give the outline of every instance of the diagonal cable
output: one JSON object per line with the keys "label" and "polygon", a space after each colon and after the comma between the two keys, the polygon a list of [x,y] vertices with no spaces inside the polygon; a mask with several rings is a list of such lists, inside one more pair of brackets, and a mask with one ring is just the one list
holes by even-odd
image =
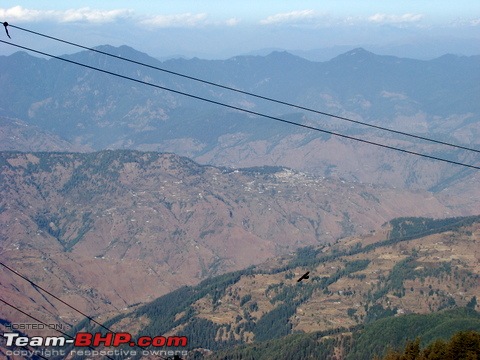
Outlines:
{"label": "diagonal cable", "polygon": [[246,91],[245,91],[196,77],[165,69],[160,67],[147,64],[117,55],[113,54],[65,40],[38,32],[9,24],[13,28],[40,36],[90,51],[128,62],[146,67],[191,80],[203,83],[220,88],[272,102],[302,110],[341,120],[401,135],[430,142],[469,151],[480,153],[480,150],[446,142],[396,130],[389,128],[371,124],[318,110],[309,108],[299,105]]}
{"label": "diagonal cable", "polygon": [[3,43],[49,57],[97,71],[110,75],[128,80],[178,94],[224,107],[262,117],[281,122],[332,135],[372,145],[426,158],[475,169],[480,170],[479,166],[472,165],[445,159],[430,155],[395,147],[343,134],[322,129],[307,125],[301,124],[291,121],[242,108],[188,93],[143,81],[127,76],[119,74],[75,61],[57,56],[44,52],[2,40],[0,40],[1,43]]}
{"label": "diagonal cable", "polygon": [[[15,306],[0,298],[0,301],[7,305],[39,323],[48,326],[48,324],[42,321],[27,313]],[[55,328],[54,330],[70,338],[70,339],[74,339],[74,337],[63,331]],[[107,355],[105,355],[108,359],[113,360],[115,360],[113,358]],[[34,355],[38,356],[44,359],[48,359],[40,355],[36,354]],[[88,346],[91,350],[95,350],[95,348]]]}
{"label": "diagonal cable", "polygon": [[[10,267],[1,262],[0,261],[0,265],[19,277],[28,282],[33,286],[43,291],[54,298],[70,308],[75,311],[79,313],[88,319],[101,327],[111,333],[115,334],[115,332],[110,329],[97,321],[80,310],[67,303],[58,297],[42,287],[16,271]],[[46,324],[26,313],[19,309],[16,309],[19,311],[33,319],[41,323]],[[136,344],[134,345],[139,348],[144,349],[146,348]],[[6,303],[4,300],[0,299],[0,300],[10,306],[12,305]],[[159,358],[165,360],[165,358],[159,355]]]}

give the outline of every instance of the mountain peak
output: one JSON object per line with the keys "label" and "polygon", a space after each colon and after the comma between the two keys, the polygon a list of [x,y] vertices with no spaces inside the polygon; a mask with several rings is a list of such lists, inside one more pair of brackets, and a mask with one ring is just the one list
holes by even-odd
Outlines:
{"label": "mountain peak", "polygon": [[287,51],[283,50],[284,51],[273,51],[269,54],[265,57],[267,58],[278,59],[304,59],[302,58],[292,54]]}
{"label": "mountain peak", "polygon": [[356,48],[345,53],[344,55],[353,56],[369,56],[376,55],[371,52],[368,51],[361,47],[357,48]]}
{"label": "mountain peak", "polygon": [[139,51],[131,47],[126,45],[122,45],[118,47],[117,47],[110,45],[100,45],[93,48],[98,51],[107,53],[118,56],[127,57],[131,58],[132,57],[151,57],[147,54]]}
{"label": "mountain peak", "polygon": [[310,61],[302,57],[293,54],[287,51],[274,51],[263,58],[267,60],[268,61],[272,61],[277,63],[281,63],[285,64],[285,63],[300,67],[305,65],[306,64],[310,63]]}
{"label": "mountain peak", "polygon": [[363,48],[355,48],[345,53],[340,55],[333,59],[357,59],[361,60],[370,59],[376,56],[378,56],[373,53],[368,51]]}

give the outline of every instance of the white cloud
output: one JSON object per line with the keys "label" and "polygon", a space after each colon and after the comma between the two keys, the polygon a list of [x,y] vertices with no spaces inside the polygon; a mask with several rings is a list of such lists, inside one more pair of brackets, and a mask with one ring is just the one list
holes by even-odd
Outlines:
{"label": "white cloud", "polygon": [[376,13],[367,19],[371,22],[384,24],[387,23],[393,24],[410,23],[417,22],[421,21],[425,16],[421,14],[414,14],[408,13],[401,15],[393,15]]}
{"label": "white cloud", "polygon": [[458,18],[453,21],[449,24],[455,27],[460,27],[471,26],[473,27],[480,26],[480,18],[474,19]]}
{"label": "white cloud", "polygon": [[302,21],[314,19],[317,16],[314,10],[300,10],[298,11],[294,11],[287,13],[282,13],[273,15],[266,18],[260,21],[260,24],[265,25],[293,23],[301,22]]}
{"label": "white cloud", "polygon": [[115,21],[119,19],[123,19],[131,17],[133,15],[133,11],[124,9],[119,9],[104,11],[87,8],[83,8],[79,9],[66,10],[62,15],[62,22],[86,22],[103,23]]}
{"label": "white cloud", "polygon": [[230,26],[235,26],[239,24],[240,22],[240,20],[236,18],[233,18],[229,19],[225,21],[225,25]]}
{"label": "white cloud", "polygon": [[170,27],[195,27],[202,26],[207,24],[207,14],[203,13],[195,14],[187,13],[182,14],[168,15],[159,15],[147,18],[141,21],[141,24],[148,26],[155,27],[165,28]]}
{"label": "white cloud", "polygon": [[126,9],[104,10],[98,10],[85,7],[85,8],[61,10],[44,10],[26,9],[20,6],[16,6],[8,9],[0,8],[0,18],[12,23],[19,22],[55,21],[62,23],[79,22],[102,23],[106,23],[115,21],[119,19],[124,19],[132,16],[134,11]]}
{"label": "white cloud", "polygon": [[424,15],[409,13],[399,15],[389,14],[377,13],[368,17],[358,16],[350,16],[343,18],[336,18],[332,17],[326,13],[319,13],[313,10],[300,10],[287,13],[282,13],[270,16],[260,21],[260,24],[264,25],[291,24],[308,24],[317,27],[351,26],[361,24],[366,22],[381,24],[395,24],[399,25],[417,23],[424,19]]}
{"label": "white cloud", "polygon": [[127,19],[133,21],[137,24],[153,28],[177,28],[186,27],[190,28],[201,27],[209,25],[235,27],[241,22],[236,17],[215,21],[208,20],[208,14],[204,13],[190,13],[172,14],[152,15],[148,16],[135,14],[133,10],[124,9],[102,10],[93,9],[88,7],[75,9],[59,10],[43,10],[29,9],[19,6],[8,8],[0,8],[0,18],[12,24],[29,22],[70,23],[95,23],[99,24],[119,21],[123,21]]}

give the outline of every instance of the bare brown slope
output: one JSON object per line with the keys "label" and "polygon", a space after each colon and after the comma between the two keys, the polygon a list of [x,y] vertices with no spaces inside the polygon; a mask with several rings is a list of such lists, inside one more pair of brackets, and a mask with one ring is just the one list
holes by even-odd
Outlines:
{"label": "bare brown slope", "polygon": [[[338,238],[356,233],[367,233],[391,218],[399,216],[419,216],[442,217],[449,215],[468,215],[469,211],[453,210],[427,192],[410,192],[317,178],[289,170],[266,168],[233,171],[200,165],[176,155],[125,151],[104,151],[92,154],[2,153],[0,220],[0,259],[7,264],[89,314],[117,311],[133,304],[150,300],[186,284],[194,284],[205,277],[261,263],[270,257],[290,252],[300,246],[328,243]],[[31,286],[3,269],[1,273],[2,293],[34,314],[59,321],[74,322],[80,315],[51,300],[51,305]],[[24,319],[1,306],[2,317],[12,320]]]}
{"label": "bare brown slope", "polygon": [[[194,158],[201,163],[213,164],[219,166],[241,167],[262,165],[283,166],[321,176],[331,177],[369,184],[377,184],[408,189],[430,190],[436,192],[449,188],[473,194],[478,198],[478,188],[469,183],[474,179],[478,179],[478,171],[459,166],[432,160],[337,137],[319,137],[311,132],[288,135],[277,141],[265,140],[249,141],[247,134],[230,134],[220,137],[218,146]],[[473,152],[453,152],[451,148],[428,144],[414,144],[406,139],[397,139],[384,135],[372,133],[368,134],[351,135],[361,139],[398,148],[478,166],[478,156]],[[347,132],[344,128],[340,129],[325,127],[328,131]],[[480,145],[474,140],[467,146],[478,149]],[[315,122],[311,126],[318,126]]]}
{"label": "bare brown slope", "polygon": [[[283,256],[246,270],[211,279],[192,289],[181,289],[114,320],[110,325],[118,331],[138,331],[135,327],[141,320],[141,334],[156,330],[169,335],[175,334],[189,337],[189,349],[208,348],[215,352],[222,348],[232,349],[234,345],[276,339],[295,332],[316,333],[316,339],[326,339],[333,334],[351,335],[350,330],[383,317],[401,316],[410,313],[425,314],[459,307],[480,308],[476,300],[480,295],[480,251],[476,250],[480,240],[480,216],[436,220],[421,218],[397,219],[368,235],[343,239],[331,246],[306,248],[290,256]],[[296,280],[308,270],[310,277],[300,282]],[[470,327],[471,323],[456,326]]]}
{"label": "bare brown slope", "polygon": [[0,116],[0,151],[22,151],[26,152],[45,151],[76,151],[83,152],[92,150],[89,146],[78,144],[73,144],[61,139],[56,135],[50,133],[38,127],[21,120]]}

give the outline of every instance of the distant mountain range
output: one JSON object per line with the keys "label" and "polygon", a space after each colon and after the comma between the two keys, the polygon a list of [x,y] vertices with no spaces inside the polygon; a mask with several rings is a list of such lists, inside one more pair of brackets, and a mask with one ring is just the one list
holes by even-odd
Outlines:
{"label": "distant mountain range", "polygon": [[[69,142],[74,150],[89,149],[93,150],[124,148],[173,152],[190,157],[202,163],[243,167],[258,165],[274,165],[287,166],[325,176],[335,176],[369,183],[388,184],[401,187],[443,189],[461,169],[442,164],[431,165],[416,158],[337,138],[221,107],[177,94],[118,78],[54,59],[42,59],[20,52],[7,57],[0,57],[0,86],[6,90],[0,100],[1,126],[7,129],[2,134],[12,134],[12,121],[22,121],[46,140],[40,141],[39,150],[58,150],[58,141]],[[324,62],[312,62],[285,52],[274,52],[266,56],[239,56],[227,60],[173,59],[162,62],[128,47],[100,46],[98,50],[242,90],[361,121],[478,148],[480,143],[479,119],[480,109],[480,56],[465,57],[448,55],[429,61],[424,61],[377,55],[359,48]],[[400,137],[240,94],[83,50],[64,58],[175,90],[297,122],[343,133],[471,163],[476,160],[473,155],[426,143],[410,143]],[[2,141],[2,150],[32,150],[21,138],[17,141]]]}

